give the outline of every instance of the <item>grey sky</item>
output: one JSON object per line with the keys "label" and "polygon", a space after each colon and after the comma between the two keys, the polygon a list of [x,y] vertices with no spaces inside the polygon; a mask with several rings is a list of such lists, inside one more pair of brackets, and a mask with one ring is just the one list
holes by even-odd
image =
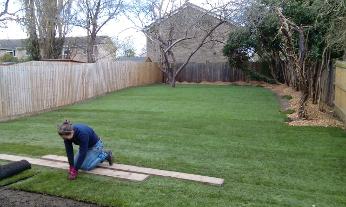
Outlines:
{"label": "grey sky", "polygon": [[[133,43],[133,45],[136,50],[136,54],[139,55],[143,51],[146,46],[146,39],[144,35],[139,31],[133,28],[132,27],[132,23],[124,16],[120,16],[117,20],[109,22],[107,25],[105,25],[98,35],[106,35],[111,37],[116,38],[121,41],[127,40]],[[28,38],[24,30],[21,26],[14,22],[7,23],[7,28],[0,28],[0,39],[23,39]],[[81,28],[75,27],[72,31],[68,36],[86,36],[86,31]],[[205,0],[190,0],[190,2],[197,5],[202,7],[206,7]],[[19,8],[18,1],[12,1],[12,3],[9,7],[10,11],[14,11],[17,8]],[[209,0],[209,2],[217,2],[220,0]]]}

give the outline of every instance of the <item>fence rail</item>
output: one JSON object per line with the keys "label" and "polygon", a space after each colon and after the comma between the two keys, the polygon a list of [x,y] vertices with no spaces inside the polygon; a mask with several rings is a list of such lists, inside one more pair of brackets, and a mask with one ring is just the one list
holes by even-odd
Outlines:
{"label": "fence rail", "polygon": [[7,66],[0,66],[0,120],[6,120],[25,115],[47,110],[65,105],[74,103],[107,93],[129,87],[155,83],[162,81],[162,75],[156,63],[114,62],[86,63],[47,62],[39,62],[33,61],[25,63]]}
{"label": "fence rail", "polygon": [[[185,69],[180,72],[177,77],[176,80],[180,82],[200,82],[205,81],[212,82],[221,81],[225,82],[242,81],[246,80],[246,76],[244,74],[241,70],[233,68],[230,67],[228,63],[188,63],[188,64]],[[181,66],[183,64],[177,64],[177,67]]]}

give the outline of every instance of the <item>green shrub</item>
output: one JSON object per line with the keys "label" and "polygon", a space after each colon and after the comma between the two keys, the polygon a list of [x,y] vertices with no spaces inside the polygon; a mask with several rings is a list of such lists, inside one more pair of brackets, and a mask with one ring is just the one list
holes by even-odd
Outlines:
{"label": "green shrub", "polygon": [[10,54],[8,53],[4,54],[4,55],[0,57],[0,62],[18,62],[18,59]]}

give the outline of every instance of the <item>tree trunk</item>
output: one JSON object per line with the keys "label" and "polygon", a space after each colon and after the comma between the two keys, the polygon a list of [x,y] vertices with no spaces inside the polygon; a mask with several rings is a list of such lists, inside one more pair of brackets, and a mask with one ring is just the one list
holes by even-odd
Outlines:
{"label": "tree trunk", "polygon": [[300,99],[299,103],[300,105],[298,111],[298,117],[301,118],[305,119],[307,118],[307,114],[305,109],[306,103],[308,99],[309,95],[308,90],[305,90],[301,92],[303,93],[301,98]]}
{"label": "tree trunk", "polygon": [[27,50],[29,53],[32,60],[41,60],[39,42],[38,37],[36,31],[36,18],[34,4],[34,0],[26,0],[24,1],[26,16],[26,25],[29,38],[28,39],[27,46]]}
{"label": "tree trunk", "polygon": [[168,83],[173,87],[175,87],[176,82],[173,70],[171,67],[168,71],[167,75],[168,77]]}
{"label": "tree trunk", "polygon": [[310,76],[312,76],[310,81],[312,86],[311,89],[311,95],[313,104],[317,104],[319,98],[321,94],[322,81],[321,76],[322,78],[322,70],[318,63],[314,64],[313,65],[311,69],[315,70],[314,71],[314,73]]}
{"label": "tree trunk", "polygon": [[54,54],[56,53],[55,48],[56,41],[55,40],[56,36],[57,12],[57,1],[55,0],[51,0],[53,1],[36,1],[36,7],[38,11],[38,20],[36,21],[40,22],[40,25],[38,25],[38,29],[40,32],[40,45],[42,56],[45,59],[54,59]]}
{"label": "tree trunk", "polygon": [[276,83],[279,83],[283,81],[284,79],[283,71],[280,65],[280,61],[281,61],[278,53],[277,52],[273,52],[272,54],[271,61],[272,59],[270,68],[271,74]]}
{"label": "tree trunk", "polygon": [[176,81],[174,77],[173,77],[170,84],[171,84],[171,85],[174,89],[176,85]]}
{"label": "tree trunk", "polygon": [[87,46],[87,62],[90,63],[94,63],[95,61],[94,47],[96,39],[96,34],[92,34],[88,37]]}

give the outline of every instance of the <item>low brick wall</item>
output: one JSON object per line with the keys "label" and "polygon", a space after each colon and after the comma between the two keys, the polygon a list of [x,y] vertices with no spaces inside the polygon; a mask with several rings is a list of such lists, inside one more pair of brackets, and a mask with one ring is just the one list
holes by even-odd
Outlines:
{"label": "low brick wall", "polygon": [[334,102],[335,106],[335,111],[340,118],[344,121],[345,127],[346,125],[346,62],[342,62],[340,61],[336,63],[336,67],[335,86],[335,98]]}

